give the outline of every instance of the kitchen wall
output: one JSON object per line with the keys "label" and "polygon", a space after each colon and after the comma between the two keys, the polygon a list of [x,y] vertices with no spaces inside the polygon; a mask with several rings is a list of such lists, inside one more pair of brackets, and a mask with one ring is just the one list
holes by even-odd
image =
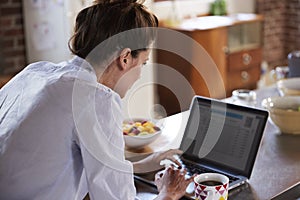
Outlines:
{"label": "kitchen wall", "polygon": [[273,0],[256,0],[256,12],[260,14],[264,15],[264,44],[263,57],[266,62],[271,69],[277,66],[283,65],[287,65],[287,57],[288,53],[294,50],[300,50],[300,11],[300,1],[298,0],[281,1]]}
{"label": "kitchen wall", "polygon": [[1,0],[0,3],[0,61],[1,59],[0,66],[0,74],[13,74],[20,70],[25,66],[26,60],[25,44],[24,35],[22,12],[22,0]]}

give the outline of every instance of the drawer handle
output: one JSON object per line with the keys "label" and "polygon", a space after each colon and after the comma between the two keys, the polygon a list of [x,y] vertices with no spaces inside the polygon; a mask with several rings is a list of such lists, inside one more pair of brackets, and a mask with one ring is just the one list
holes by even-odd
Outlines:
{"label": "drawer handle", "polygon": [[242,71],[241,74],[242,81],[245,82],[249,81],[250,77],[249,73],[246,71]]}
{"label": "drawer handle", "polygon": [[242,57],[243,57],[243,64],[245,65],[249,65],[252,59],[252,58],[248,53],[244,53]]}

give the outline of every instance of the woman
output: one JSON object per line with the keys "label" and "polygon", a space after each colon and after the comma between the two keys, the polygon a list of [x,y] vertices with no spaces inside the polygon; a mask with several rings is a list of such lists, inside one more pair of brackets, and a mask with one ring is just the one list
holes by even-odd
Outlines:
{"label": "woman", "polygon": [[[157,18],[142,5],[134,0],[99,0],[92,6],[82,10],[77,16],[74,36],[72,38],[70,48],[75,56],[72,60],[56,64],[48,62],[37,62],[28,66],[0,90],[0,199],[83,199],[88,192],[91,199],[134,199],[136,194],[133,178],[133,171],[139,173],[160,168],[159,162],[166,158],[178,163],[172,156],[181,152],[177,150],[171,150],[160,153],[156,153],[139,162],[131,163],[124,158],[124,144],[121,127],[122,120],[121,107],[121,98],[135,81],[139,78],[141,67],[149,59],[149,48],[155,37],[155,28],[158,24]],[[184,193],[187,186],[194,178],[185,179],[185,171],[168,168],[165,172],[157,176],[156,181],[159,192],[157,199],[179,199]]]}

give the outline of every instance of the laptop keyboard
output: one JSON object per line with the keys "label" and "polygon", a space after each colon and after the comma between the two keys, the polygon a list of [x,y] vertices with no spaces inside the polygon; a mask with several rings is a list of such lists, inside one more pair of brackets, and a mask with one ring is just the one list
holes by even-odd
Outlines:
{"label": "laptop keyboard", "polygon": [[[198,165],[196,165],[192,163],[187,162],[183,162],[182,164],[183,166],[187,171],[188,175],[198,174],[205,173],[212,173],[216,172],[216,171],[208,169],[209,168],[202,167]],[[226,175],[229,179],[229,183],[234,182],[234,181],[238,180],[238,178],[231,176],[226,174]]]}

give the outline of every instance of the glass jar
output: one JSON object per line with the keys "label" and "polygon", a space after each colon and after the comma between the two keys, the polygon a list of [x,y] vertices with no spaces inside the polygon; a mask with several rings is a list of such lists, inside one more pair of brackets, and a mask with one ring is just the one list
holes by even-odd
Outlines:
{"label": "glass jar", "polygon": [[255,107],[256,105],[256,92],[251,90],[245,89],[236,89],[238,90],[234,90],[232,93],[233,102],[234,104],[243,105]]}

